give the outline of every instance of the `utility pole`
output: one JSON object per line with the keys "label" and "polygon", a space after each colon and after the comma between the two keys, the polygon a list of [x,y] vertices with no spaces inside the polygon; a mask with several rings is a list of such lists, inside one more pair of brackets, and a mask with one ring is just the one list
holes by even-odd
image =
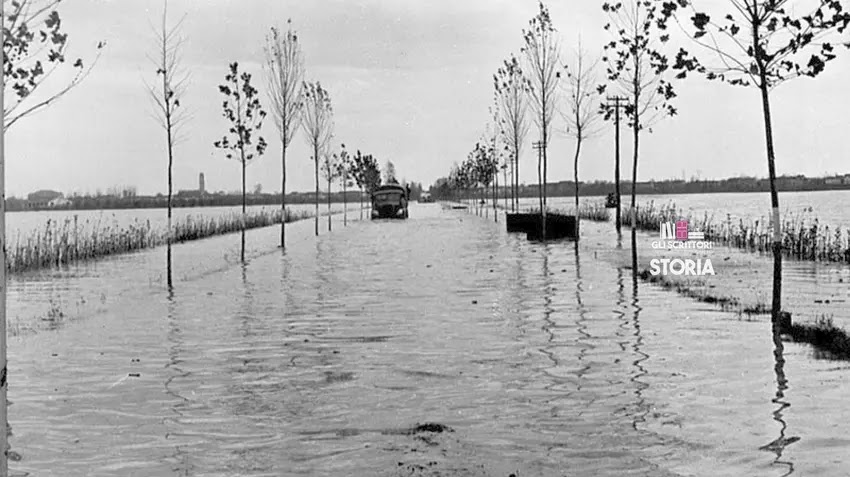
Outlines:
{"label": "utility pole", "polygon": [[625,102],[627,99],[619,96],[607,97],[608,106],[612,107],[612,101],[615,114],[615,167],[614,171],[615,179],[615,199],[616,203],[615,216],[616,230],[619,235],[621,232],[621,200],[620,177],[620,136],[619,132],[620,114],[621,102]]}
{"label": "utility pole", "polygon": [[[508,167],[506,162],[502,167],[504,179],[503,185],[504,195],[505,210],[507,214],[508,208],[508,185],[507,187],[508,181],[507,171]],[[513,184],[510,186],[513,187]]]}
{"label": "utility pole", "polygon": [[539,201],[541,212],[541,225],[542,239],[545,240],[546,236],[546,212],[543,192],[544,188],[541,167],[543,150],[545,149],[545,143],[542,141],[537,141],[533,143],[533,148],[537,150],[538,158],[538,171],[539,185],[538,189]]}
{"label": "utility pole", "polygon": [[[5,76],[0,72],[0,105],[4,112],[0,121],[0,427],[0,454],[0,477],[6,477],[8,473],[8,442],[7,427],[8,417],[7,392],[8,388],[7,371],[7,348],[6,337],[7,329],[6,308],[7,288],[6,231],[5,216],[6,212],[5,197],[5,103],[4,93],[5,85]],[[4,31],[5,21],[5,2],[0,1],[0,45],[5,45]],[[0,65],[5,65],[5,49],[0,47]]]}

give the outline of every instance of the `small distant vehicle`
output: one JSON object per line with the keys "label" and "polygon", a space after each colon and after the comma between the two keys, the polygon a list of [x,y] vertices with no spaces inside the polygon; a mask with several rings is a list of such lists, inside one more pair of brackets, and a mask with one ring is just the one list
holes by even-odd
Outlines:
{"label": "small distant vehicle", "polygon": [[388,184],[378,187],[372,194],[372,219],[393,218],[404,219],[408,219],[408,190],[403,186],[396,184]]}
{"label": "small distant vehicle", "polygon": [[419,202],[425,203],[429,203],[434,202],[434,201],[429,192],[423,192],[420,194],[420,198]]}

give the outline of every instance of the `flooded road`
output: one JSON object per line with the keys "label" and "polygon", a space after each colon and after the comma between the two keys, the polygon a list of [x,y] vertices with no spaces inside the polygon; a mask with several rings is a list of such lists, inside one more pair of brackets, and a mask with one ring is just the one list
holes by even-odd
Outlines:
{"label": "flooded road", "polygon": [[356,221],[315,239],[311,220],[292,224],[288,251],[275,250],[278,228],[250,232],[250,261],[244,267],[234,260],[237,234],[175,247],[177,285],[171,294],[163,287],[164,250],[146,251],[59,273],[26,275],[11,283],[10,315],[17,325],[10,337],[10,417],[14,475],[113,476],[445,475],[493,476],[846,475],[850,456],[849,365],[813,359],[806,346],[785,343],[784,363],[775,361],[769,323],[750,321],[632,279],[632,272],[595,258],[592,250],[569,243],[535,244],[504,232],[504,225],[431,204],[412,207],[410,221]]}

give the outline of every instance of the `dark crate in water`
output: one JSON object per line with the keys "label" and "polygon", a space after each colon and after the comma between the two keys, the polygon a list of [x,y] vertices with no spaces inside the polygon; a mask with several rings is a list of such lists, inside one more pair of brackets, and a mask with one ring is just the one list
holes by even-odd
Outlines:
{"label": "dark crate in water", "polygon": [[[546,240],[557,239],[576,239],[578,235],[577,221],[575,216],[553,213],[548,213],[546,217]],[[527,232],[527,240],[542,240],[542,234],[541,221],[539,215]]]}
{"label": "dark crate in water", "polygon": [[526,233],[535,228],[535,223],[540,223],[540,215],[533,213],[506,213],[506,226],[508,232],[521,232]]}

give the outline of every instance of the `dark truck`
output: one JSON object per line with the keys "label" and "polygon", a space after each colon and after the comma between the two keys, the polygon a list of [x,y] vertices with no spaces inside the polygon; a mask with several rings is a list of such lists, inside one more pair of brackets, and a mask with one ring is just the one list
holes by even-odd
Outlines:
{"label": "dark truck", "polygon": [[389,218],[393,218],[408,219],[408,192],[406,188],[400,185],[393,184],[379,186],[372,194],[372,219]]}

